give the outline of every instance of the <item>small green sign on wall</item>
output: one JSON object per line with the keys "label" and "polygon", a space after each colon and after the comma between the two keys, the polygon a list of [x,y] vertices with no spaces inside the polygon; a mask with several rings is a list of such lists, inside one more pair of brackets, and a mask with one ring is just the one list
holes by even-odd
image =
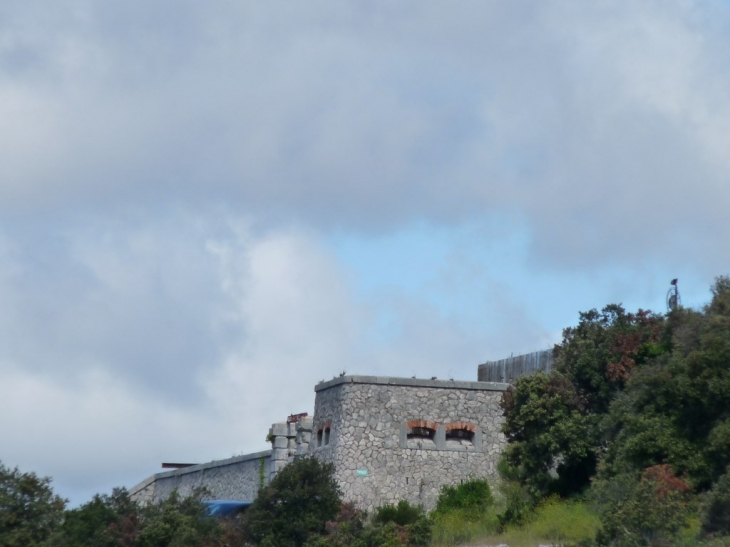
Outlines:
{"label": "small green sign on wall", "polygon": [[356,476],[361,477],[367,477],[368,475],[368,470],[366,469],[357,469],[356,472]]}

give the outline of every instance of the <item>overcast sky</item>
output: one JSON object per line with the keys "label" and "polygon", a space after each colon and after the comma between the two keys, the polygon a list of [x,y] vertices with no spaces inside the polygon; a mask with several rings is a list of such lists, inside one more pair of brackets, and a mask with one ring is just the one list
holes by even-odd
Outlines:
{"label": "overcast sky", "polygon": [[612,302],[663,312],[669,280],[678,276],[685,305],[703,305],[714,276],[730,273],[730,6],[725,2],[681,0],[537,1],[264,2],[169,0],[8,0],[0,3],[0,462],[53,477],[56,490],[76,505],[114,486],[131,486],[157,471],[162,461],[202,462],[265,449],[268,426],[292,413],[313,412],[314,384],[341,373],[473,379],[483,361],[552,346],[583,311]]}

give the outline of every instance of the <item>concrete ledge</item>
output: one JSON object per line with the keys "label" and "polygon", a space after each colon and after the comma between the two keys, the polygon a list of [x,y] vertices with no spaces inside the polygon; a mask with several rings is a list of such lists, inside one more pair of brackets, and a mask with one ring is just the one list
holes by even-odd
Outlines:
{"label": "concrete ledge", "polygon": [[406,378],[367,376],[341,376],[328,381],[319,383],[314,387],[316,393],[342,384],[361,384],[384,385],[446,389],[456,389],[486,391],[505,391],[509,386],[509,384],[492,382],[479,382]]}
{"label": "concrete ledge", "polygon": [[262,458],[267,458],[271,456],[271,450],[263,451],[234,457],[222,460],[217,460],[206,463],[165,472],[158,473],[151,476],[129,489],[130,496],[142,490],[157,480],[189,474],[204,471],[208,469],[226,466]]}

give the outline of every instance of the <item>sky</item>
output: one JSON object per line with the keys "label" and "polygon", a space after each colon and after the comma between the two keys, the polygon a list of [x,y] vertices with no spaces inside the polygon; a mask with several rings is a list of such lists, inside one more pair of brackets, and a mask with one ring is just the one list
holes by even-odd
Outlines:
{"label": "sky", "polygon": [[263,450],[269,426],[293,413],[313,412],[315,384],[343,373],[476,380],[478,363],[553,346],[581,312],[611,303],[663,312],[670,279],[677,277],[684,305],[702,307],[715,277],[730,273],[730,4],[719,0],[533,1],[334,1],[132,0],[127,2],[11,0],[0,3],[0,462],[52,478],[55,491],[76,505],[116,486],[130,487],[159,470],[162,461],[202,462]]}

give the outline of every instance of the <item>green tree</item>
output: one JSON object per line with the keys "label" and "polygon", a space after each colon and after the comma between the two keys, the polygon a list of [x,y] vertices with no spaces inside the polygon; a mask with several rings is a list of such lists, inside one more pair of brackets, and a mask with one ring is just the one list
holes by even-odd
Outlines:
{"label": "green tree", "polygon": [[667,350],[662,317],[640,310],[636,313],[627,313],[620,305],[608,305],[600,312],[593,310],[580,314],[579,325],[564,329],[562,343],[554,347],[555,367],[551,374],[536,374],[518,379],[504,394],[502,404],[505,419],[503,430],[509,442],[504,457],[509,466],[517,471],[519,481],[526,486],[534,501],[552,493],[567,495],[586,489],[594,473],[603,440],[601,426],[602,418],[608,413],[610,405],[633,372]]}
{"label": "green tree", "polygon": [[134,545],[139,535],[141,526],[139,505],[132,501],[126,489],[115,488],[111,495],[96,495],[88,502],[79,507],[65,512],[62,525],[59,527],[49,543],[51,547],[130,547]]}
{"label": "green tree", "polygon": [[269,547],[297,547],[303,545],[311,535],[325,533],[325,523],[335,520],[341,504],[341,494],[334,477],[334,468],[332,464],[321,462],[314,458],[300,458],[284,467],[268,485],[260,491],[256,499],[244,515],[245,526],[251,540],[257,544]]}
{"label": "green tree", "polygon": [[713,300],[701,311],[679,309],[670,313],[667,322],[667,334],[670,351],[632,373],[623,390],[615,399],[603,423],[605,448],[601,464],[601,473],[604,477],[637,471],[653,465],[668,463],[680,474],[689,478],[697,491],[707,489],[723,474],[730,463],[730,280],[720,276],[712,288]]}
{"label": "green tree", "polygon": [[33,473],[21,473],[17,468],[9,469],[0,462],[0,547],[33,547],[42,545],[61,523],[66,501],[53,493],[50,483],[51,479],[47,477],[39,477]]}
{"label": "green tree", "polygon": [[568,493],[582,489],[587,483],[595,468],[595,449],[599,441],[599,422],[596,416],[585,411],[585,399],[579,396],[574,387],[566,377],[556,372],[550,375],[539,373],[521,379],[503,395],[502,405],[505,415],[504,431],[509,442],[503,457],[517,473],[518,480],[526,485],[531,496],[538,499],[552,492],[560,491]]}
{"label": "green tree", "polygon": [[709,535],[713,534],[730,535],[730,468],[715,484],[708,494],[704,501],[701,514],[702,518],[702,532]]}

